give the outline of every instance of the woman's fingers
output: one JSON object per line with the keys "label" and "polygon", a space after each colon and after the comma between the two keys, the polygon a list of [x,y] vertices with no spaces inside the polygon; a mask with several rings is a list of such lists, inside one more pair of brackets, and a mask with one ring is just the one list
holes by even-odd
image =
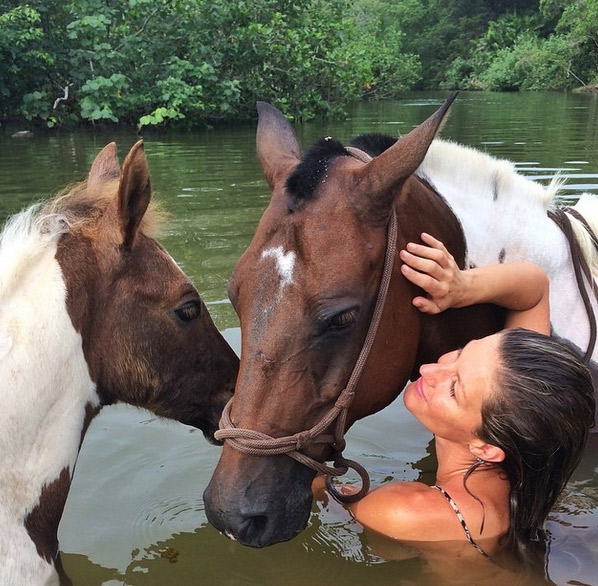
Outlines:
{"label": "woman's fingers", "polygon": [[422,232],[420,237],[427,245],[436,248],[446,251],[446,249],[443,243],[428,233]]}
{"label": "woman's fingers", "polygon": [[420,244],[411,242],[406,245],[406,250],[415,255],[435,261],[440,266],[443,268],[452,268],[456,266],[454,259],[443,243],[430,235],[422,232],[421,237],[424,244]]}
{"label": "woman's fingers", "polygon": [[406,245],[405,249],[411,254],[422,258],[431,260],[442,266],[446,265],[447,258],[447,254],[444,250],[426,245],[411,242]]}
{"label": "woman's fingers", "polygon": [[419,296],[412,299],[412,304],[420,311],[424,313],[433,314],[441,313],[442,309],[433,301],[434,300]]}
{"label": "woman's fingers", "polygon": [[428,273],[417,270],[407,264],[403,264],[401,267],[401,272],[410,282],[423,289],[430,295],[433,297],[446,295],[447,291],[447,284],[440,279],[436,278]]}
{"label": "woman's fingers", "polygon": [[403,262],[401,269],[403,275],[411,282],[425,291],[429,297],[419,296],[413,299],[413,305],[423,312],[433,314],[438,313],[451,306],[453,299],[460,289],[460,270],[442,242],[426,233],[422,233],[421,237],[424,244],[408,243],[404,250],[400,250],[400,257]]}
{"label": "woman's fingers", "polygon": [[431,258],[429,254],[425,256],[426,252],[419,253],[406,250],[402,250],[400,253],[401,260],[410,267],[415,270],[437,278],[441,278],[444,267],[440,264],[443,260],[440,258]]}

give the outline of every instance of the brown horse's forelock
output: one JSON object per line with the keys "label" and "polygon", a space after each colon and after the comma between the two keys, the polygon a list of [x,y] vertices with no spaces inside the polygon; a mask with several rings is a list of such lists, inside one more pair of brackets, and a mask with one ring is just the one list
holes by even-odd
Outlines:
{"label": "brown horse's forelock", "polygon": [[[324,138],[315,143],[287,179],[286,184],[287,191],[297,201],[313,199],[317,187],[325,176],[332,161],[339,156],[351,156],[350,152],[338,141],[330,138]],[[398,139],[392,136],[376,133],[366,133],[358,136],[351,140],[350,145],[357,148],[374,157],[379,155],[395,144]]]}
{"label": "brown horse's forelock", "polygon": [[[118,181],[107,183],[103,189],[91,191],[87,189],[87,180],[67,186],[57,194],[57,196],[46,204],[43,211],[48,214],[63,214],[72,226],[84,230],[86,226],[92,227],[99,218],[104,215],[111,205],[115,205],[117,199]],[[156,201],[152,199],[147,210],[142,219],[140,228],[142,233],[153,238],[158,237],[167,218],[167,214]]]}
{"label": "brown horse's forelock", "polygon": [[350,152],[346,150],[340,142],[329,138],[325,138],[318,141],[311,147],[302,160],[288,177],[286,181],[286,186],[287,190],[293,197],[297,201],[312,199],[315,195],[316,188],[325,176],[331,162],[338,156],[351,156]]}
{"label": "brown horse's forelock", "polygon": [[352,146],[358,148],[373,157],[375,157],[381,154],[396,143],[398,139],[390,136],[378,133],[366,133],[353,138],[350,144]]}

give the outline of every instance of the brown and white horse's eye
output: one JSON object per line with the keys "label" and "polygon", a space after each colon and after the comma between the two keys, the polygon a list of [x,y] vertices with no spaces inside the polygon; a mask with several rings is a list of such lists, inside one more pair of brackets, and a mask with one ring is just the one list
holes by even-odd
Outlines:
{"label": "brown and white horse's eye", "polygon": [[191,300],[183,304],[174,311],[178,318],[185,322],[190,322],[199,317],[200,311],[200,306],[199,302],[195,300]]}

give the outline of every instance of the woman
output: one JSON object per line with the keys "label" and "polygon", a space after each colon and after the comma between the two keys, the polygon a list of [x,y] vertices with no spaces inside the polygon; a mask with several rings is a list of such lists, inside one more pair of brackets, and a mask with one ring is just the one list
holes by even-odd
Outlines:
{"label": "woman", "polygon": [[507,308],[506,329],[442,356],[436,364],[422,365],[419,379],[409,384],[403,394],[405,407],[434,434],[438,468],[434,487],[418,482],[397,482],[380,487],[349,507],[356,521],[386,537],[412,542],[467,541],[482,555],[488,557],[501,537],[506,535],[516,543],[538,538],[549,512],[580,459],[594,416],[594,397],[590,375],[574,349],[550,337],[548,279],[540,268],[528,263],[510,263],[461,271],[440,241],[422,233],[423,244],[410,243],[400,253],[403,276],[426,291],[428,297],[416,297],[412,302],[421,312],[438,313],[446,309],[488,302]]}

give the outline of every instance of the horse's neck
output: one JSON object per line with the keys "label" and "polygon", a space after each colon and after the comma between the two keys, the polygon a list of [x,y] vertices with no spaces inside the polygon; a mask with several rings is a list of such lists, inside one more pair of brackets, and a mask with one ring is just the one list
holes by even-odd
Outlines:
{"label": "horse's neck", "polygon": [[[477,338],[494,332],[501,328],[504,322],[503,311],[485,304],[457,310],[449,310],[434,316],[428,316],[420,313],[409,305],[411,309],[418,317],[418,338],[417,355],[411,375],[417,377],[417,370],[421,364],[436,361],[441,354],[463,345],[473,338]],[[421,232],[425,231],[441,240],[452,254],[459,266],[466,266],[466,259],[467,248],[461,223],[445,200],[441,197],[424,182],[414,179],[407,182],[397,205],[397,214],[401,219],[401,237],[409,241],[419,241]],[[413,298],[418,292],[414,287],[409,297]],[[398,320],[394,328],[404,329]],[[405,246],[399,242],[399,247]],[[395,286],[402,282],[398,280]]]}
{"label": "horse's neck", "polygon": [[546,212],[555,192],[516,173],[512,163],[495,159],[481,152],[448,142],[436,140],[432,144],[424,161],[416,173],[428,181],[446,200],[462,225],[467,245],[468,264],[478,266],[525,259],[542,266],[549,275],[555,274],[567,262],[568,256],[562,233],[548,218]]}
{"label": "horse's neck", "polygon": [[31,266],[23,266],[16,286],[12,288],[3,282],[0,304],[0,459],[0,576],[0,583],[46,583],[25,578],[33,571],[39,571],[40,581],[49,562],[40,561],[42,555],[51,560],[55,553],[56,533],[82,437],[89,406],[98,406],[98,399],[83,354],[81,337],[73,328],[66,307],[66,290],[60,267],[54,257],[56,248],[44,251]]}

